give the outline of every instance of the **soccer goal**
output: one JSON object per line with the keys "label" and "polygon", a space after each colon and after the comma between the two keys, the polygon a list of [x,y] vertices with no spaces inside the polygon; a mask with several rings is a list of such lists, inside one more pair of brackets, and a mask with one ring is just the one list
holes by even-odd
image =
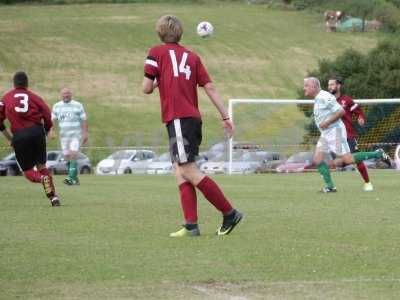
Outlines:
{"label": "soccer goal", "polygon": [[[241,145],[252,145],[253,149],[262,149],[268,151],[277,152],[286,157],[299,152],[313,151],[320,134],[313,120],[313,100],[277,99],[229,99],[229,117],[234,121],[236,128],[234,137],[229,140],[228,151],[228,173],[232,174],[232,162],[235,153]],[[358,136],[359,150],[373,150],[379,147],[384,148],[394,158],[396,147],[400,142],[400,99],[373,99],[363,100],[353,100],[360,108],[365,114],[365,123],[362,127],[355,118],[353,124]]]}

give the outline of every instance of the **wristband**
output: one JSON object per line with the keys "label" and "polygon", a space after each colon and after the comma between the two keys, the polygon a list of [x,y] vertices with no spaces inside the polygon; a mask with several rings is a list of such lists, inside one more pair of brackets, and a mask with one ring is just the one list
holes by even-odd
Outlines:
{"label": "wristband", "polygon": [[221,120],[224,121],[231,119],[228,117],[224,118]]}

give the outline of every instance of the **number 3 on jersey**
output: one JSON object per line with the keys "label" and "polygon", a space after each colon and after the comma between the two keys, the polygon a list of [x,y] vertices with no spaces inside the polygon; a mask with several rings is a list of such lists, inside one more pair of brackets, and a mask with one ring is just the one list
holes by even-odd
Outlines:
{"label": "number 3 on jersey", "polygon": [[20,103],[24,106],[21,107],[15,106],[15,111],[20,113],[24,113],[28,112],[29,106],[28,100],[29,98],[27,94],[21,93],[19,93],[14,95],[14,98],[18,98],[20,99]]}
{"label": "number 3 on jersey", "polygon": [[185,65],[188,57],[188,53],[184,52],[182,56],[182,59],[179,65],[179,69],[178,70],[178,65],[176,55],[174,50],[169,50],[169,52],[172,64],[174,77],[179,77],[179,73],[182,73],[186,75],[186,80],[189,80],[191,75],[191,70],[189,65]]}

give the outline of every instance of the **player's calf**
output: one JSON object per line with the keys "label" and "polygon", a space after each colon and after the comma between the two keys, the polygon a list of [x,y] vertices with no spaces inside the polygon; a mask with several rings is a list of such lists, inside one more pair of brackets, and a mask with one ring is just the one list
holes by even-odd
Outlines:
{"label": "player's calf", "polygon": [[34,183],[39,183],[41,182],[41,178],[42,174],[39,172],[32,169],[24,171],[24,176],[30,181]]}

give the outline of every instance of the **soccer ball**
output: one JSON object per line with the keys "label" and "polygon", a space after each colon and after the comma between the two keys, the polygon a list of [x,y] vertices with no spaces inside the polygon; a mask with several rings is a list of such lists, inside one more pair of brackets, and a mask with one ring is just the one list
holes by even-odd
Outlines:
{"label": "soccer ball", "polygon": [[214,28],[212,24],[206,21],[202,21],[204,22],[200,22],[197,27],[197,33],[199,36],[204,38],[207,37],[211,36],[213,34]]}

